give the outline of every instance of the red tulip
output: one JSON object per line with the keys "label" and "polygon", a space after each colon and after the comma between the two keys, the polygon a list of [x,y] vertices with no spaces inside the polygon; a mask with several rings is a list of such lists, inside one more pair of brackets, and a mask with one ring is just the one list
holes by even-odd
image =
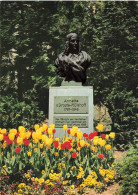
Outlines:
{"label": "red tulip", "polygon": [[70,129],[68,129],[67,132],[70,136]]}
{"label": "red tulip", "polygon": [[99,154],[98,157],[102,159],[104,158],[104,154]]}
{"label": "red tulip", "polygon": [[8,145],[12,144],[12,142],[9,138],[6,140]]}
{"label": "red tulip", "polygon": [[71,149],[71,145],[70,142],[66,142],[64,143],[66,148],[69,150]]}
{"label": "red tulip", "polygon": [[72,158],[76,158],[77,157],[77,153],[75,152],[74,152],[71,154]]}
{"label": "red tulip", "polygon": [[15,151],[16,153],[20,153],[21,152],[21,148],[16,148]]}
{"label": "red tulip", "polygon": [[65,150],[65,146],[66,148],[65,144],[61,144],[61,149],[64,150]]}
{"label": "red tulip", "polygon": [[58,148],[59,144],[59,142],[58,141],[54,141],[54,147],[57,148]]}
{"label": "red tulip", "polygon": [[24,140],[23,138],[24,145],[29,145],[29,141],[26,137]]}
{"label": "red tulip", "polygon": [[101,134],[101,137],[104,138],[106,137],[106,134]]}

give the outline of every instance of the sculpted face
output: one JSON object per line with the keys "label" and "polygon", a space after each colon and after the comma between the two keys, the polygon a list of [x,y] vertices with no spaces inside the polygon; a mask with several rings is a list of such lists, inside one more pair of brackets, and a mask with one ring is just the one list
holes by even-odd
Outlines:
{"label": "sculpted face", "polygon": [[77,53],[79,50],[79,40],[77,36],[75,35],[71,37],[69,43],[70,51],[72,51],[72,53]]}

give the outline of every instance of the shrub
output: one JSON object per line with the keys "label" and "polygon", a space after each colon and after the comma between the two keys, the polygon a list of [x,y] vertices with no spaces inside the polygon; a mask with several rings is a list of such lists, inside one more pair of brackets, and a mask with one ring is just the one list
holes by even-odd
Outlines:
{"label": "shrub", "polygon": [[41,119],[44,119],[44,115],[42,111],[40,111],[38,106],[36,103],[36,102],[30,100],[27,104],[25,101],[19,102],[18,99],[10,95],[6,95],[8,96],[1,96],[0,99],[0,123],[2,128],[13,128],[17,127],[21,125],[25,126],[27,128],[32,126],[30,125],[35,123],[36,121],[37,123],[43,120]]}
{"label": "shrub", "polygon": [[106,103],[106,105],[108,108],[109,113],[113,123],[112,125],[112,129],[116,132],[116,137],[115,141],[117,146],[118,146],[121,144],[122,144],[127,148],[129,147],[127,146],[131,143],[133,144],[134,139],[136,135],[137,125],[137,100],[134,96],[132,91],[129,91],[129,92],[125,89],[120,92],[121,91],[117,90],[114,89],[107,98]]}
{"label": "shrub", "polygon": [[137,180],[138,174],[137,170],[138,164],[138,155],[137,155],[138,153],[136,148],[131,147],[128,152],[126,157],[124,159],[122,163],[119,163],[119,170],[118,168],[119,175],[119,179],[120,179],[119,183],[121,186],[121,190],[122,194],[129,195],[131,194],[136,195],[138,193],[137,188]]}

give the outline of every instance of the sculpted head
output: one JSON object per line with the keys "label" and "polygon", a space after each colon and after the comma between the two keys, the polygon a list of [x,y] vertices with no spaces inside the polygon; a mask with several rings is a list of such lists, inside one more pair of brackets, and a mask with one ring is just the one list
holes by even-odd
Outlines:
{"label": "sculpted head", "polygon": [[77,34],[75,33],[71,33],[67,35],[66,39],[65,52],[64,52],[67,56],[69,53],[73,53],[71,54],[75,53],[75,54],[79,53],[80,45],[79,38]]}

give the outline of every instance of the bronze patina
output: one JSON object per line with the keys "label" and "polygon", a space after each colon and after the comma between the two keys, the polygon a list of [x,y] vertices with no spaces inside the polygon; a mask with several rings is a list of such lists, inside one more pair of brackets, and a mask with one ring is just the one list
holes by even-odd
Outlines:
{"label": "bronze patina", "polygon": [[55,67],[56,65],[58,75],[64,78],[65,81],[69,81],[82,82],[83,85],[86,81],[86,71],[89,66],[90,66],[91,60],[90,56],[84,51],[80,51],[80,43],[78,35],[75,33],[71,33],[67,35],[66,40],[65,51],[60,54],[59,55],[55,62]]}

